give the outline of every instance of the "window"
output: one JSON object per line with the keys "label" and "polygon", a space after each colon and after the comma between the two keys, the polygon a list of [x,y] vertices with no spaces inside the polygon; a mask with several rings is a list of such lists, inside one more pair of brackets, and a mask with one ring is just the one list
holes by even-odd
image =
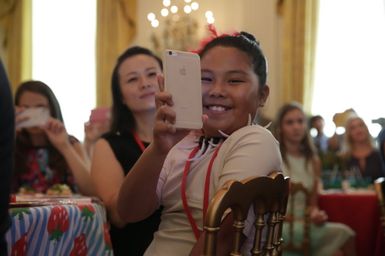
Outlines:
{"label": "window", "polygon": [[331,135],[335,129],[331,119],[336,112],[341,112],[352,107],[366,122],[373,136],[377,136],[381,126],[370,122],[374,119],[385,116],[384,94],[385,80],[385,0],[344,0],[326,1],[320,0],[320,9],[315,71],[315,83],[312,107],[312,113],[322,115],[325,119],[325,132]]}
{"label": "window", "polygon": [[40,80],[49,85],[59,100],[66,127],[68,133],[74,135],[81,141],[84,136],[84,122],[88,120],[91,108],[94,108],[96,100],[95,50],[96,30],[96,1],[62,0],[33,0],[32,6],[32,78],[36,80]]}

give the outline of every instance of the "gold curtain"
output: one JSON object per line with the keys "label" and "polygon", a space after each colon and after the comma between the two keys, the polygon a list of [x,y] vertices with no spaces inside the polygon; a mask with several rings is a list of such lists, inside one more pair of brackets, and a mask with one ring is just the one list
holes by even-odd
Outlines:
{"label": "gold curtain", "polygon": [[136,0],[98,0],[97,5],[97,30],[96,51],[97,63],[96,67],[97,95],[97,106],[111,106],[111,92],[110,88],[112,71],[117,58],[131,43],[136,33],[136,27],[135,23],[136,17],[137,4]]}
{"label": "gold curtain", "polygon": [[319,0],[278,0],[278,13],[282,16],[283,28],[283,62],[282,66],[283,96],[283,102],[296,101],[303,104],[305,110],[310,111],[312,99],[315,56],[316,38]]}
{"label": "gold curtain", "polygon": [[31,0],[0,0],[0,32],[1,36],[0,49],[0,54],[6,68],[13,92],[15,92],[16,88],[22,81],[31,78]]}

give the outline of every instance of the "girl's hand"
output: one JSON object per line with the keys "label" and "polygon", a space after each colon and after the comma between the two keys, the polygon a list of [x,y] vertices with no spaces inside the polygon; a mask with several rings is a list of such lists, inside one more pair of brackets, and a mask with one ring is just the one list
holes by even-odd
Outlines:
{"label": "girl's hand", "polygon": [[17,106],[15,106],[15,121],[16,133],[20,132],[21,130],[22,129],[17,127],[21,124],[19,123],[21,123],[29,119],[29,117],[27,116],[20,115],[25,109],[25,108]]}
{"label": "girl's hand", "polygon": [[164,91],[164,80],[162,76],[158,76],[158,80],[160,89],[160,92],[157,93],[155,98],[156,102],[157,110],[155,121],[154,130],[154,139],[153,143],[155,147],[163,153],[167,153],[170,149],[184,137],[188,134],[189,130],[183,129],[176,129],[175,125],[176,115],[175,111],[172,108],[173,104],[172,95],[169,93]]}
{"label": "girl's hand", "polygon": [[317,225],[321,225],[327,221],[328,217],[325,211],[321,210],[318,209],[318,208],[314,208],[311,210],[310,217],[310,218],[313,223]]}
{"label": "girl's hand", "polygon": [[63,123],[60,121],[51,117],[50,117],[46,124],[41,128],[45,131],[45,132],[49,140],[54,146],[57,150],[61,151],[67,147],[71,145],[70,144],[69,138]]}

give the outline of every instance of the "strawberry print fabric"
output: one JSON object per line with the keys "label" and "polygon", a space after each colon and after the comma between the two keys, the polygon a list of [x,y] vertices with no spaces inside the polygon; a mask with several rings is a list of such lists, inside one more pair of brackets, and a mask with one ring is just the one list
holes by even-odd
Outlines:
{"label": "strawberry print fabric", "polygon": [[6,235],[6,239],[8,243],[8,255],[16,255],[21,256],[26,255],[62,255],[64,256],[113,255],[111,243],[109,235],[105,209],[102,205],[95,203],[71,205],[57,205],[36,207],[20,208],[11,208],[10,213],[12,220],[12,224]]}

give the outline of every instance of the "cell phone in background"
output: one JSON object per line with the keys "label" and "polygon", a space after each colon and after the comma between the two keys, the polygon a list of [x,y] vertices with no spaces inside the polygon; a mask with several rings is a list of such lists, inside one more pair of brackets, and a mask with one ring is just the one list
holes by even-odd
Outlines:
{"label": "cell phone in background", "polygon": [[103,123],[110,120],[111,116],[111,112],[110,108],[106,107],[97,107],[99,108],[92,109],[91,112],[90,117],[89,119],[90,123]]}
{"label": "cell phone in background", "polygon": [[18,114],[21,117],[27,117],[28,119],[19,123],[18,123],[16,128],[20,128],[35,127],[41,126],[46,124],[50,116],[49,109],[47,108],[42,107],[38,107],[36,108],[28,108]]}
{"label": "cell phone in background", "polygon": [[165,50],[164,55],[164,67],[165,89],[172,94],[174,104],[173,108],[176,113],[176,121],[175,126],[178,128],[199,129],[203,127],[202,118],[202,100],[201,75],[200,58],[198,54],[187,52],[172,50]]}

